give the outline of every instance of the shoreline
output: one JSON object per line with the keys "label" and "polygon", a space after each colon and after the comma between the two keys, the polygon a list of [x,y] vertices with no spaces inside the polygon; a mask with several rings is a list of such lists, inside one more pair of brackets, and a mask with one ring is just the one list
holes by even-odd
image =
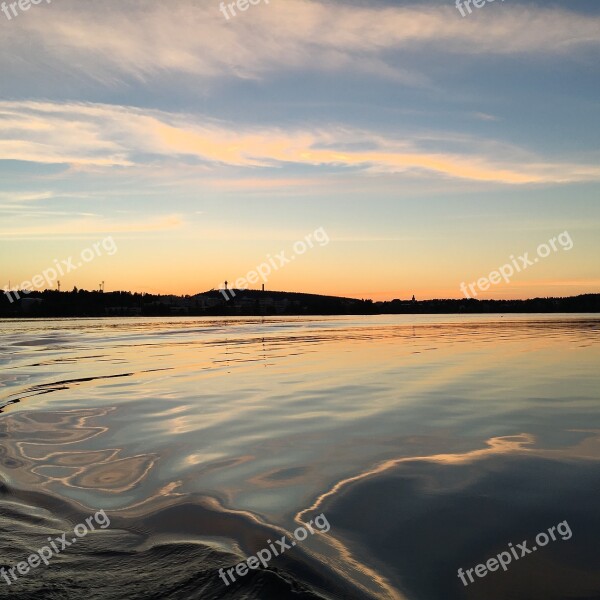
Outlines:
{"label": "shoreline", "polygon": [[219,291],[214,290],[191,296],[158,295],[121,292],[84,291],[62,292],[47,290],[43,292],[33,292],[27,296],[11,302],[6,294],[0,296],[0,318],[53,318],[144,317],[234,317],[238,316],[255,317],[278,316],[345,316],[407,314],[544,314],[569,313],[573,314],[600,313],[600,294],[589,294],[567,297],[534,298],[521,300],[473,299],[445,299],[373,301],[369,299],[358,299],[291,292],[274,292],[250,290],[237,290],[234,296],[226,300]]}

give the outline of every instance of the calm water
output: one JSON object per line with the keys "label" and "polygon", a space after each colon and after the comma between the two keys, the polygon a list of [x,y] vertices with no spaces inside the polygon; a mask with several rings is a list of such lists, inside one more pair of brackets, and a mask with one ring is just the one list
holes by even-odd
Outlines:
{"label": "calm water", "polygon": [[[0,563],[9,568],[101,508],[111,517],[111,527],[88,536],[9,586],[0,578],[1,598],[252,598],[539,599],[600,599],[599,541],[600,445],[600,318],[591,315],[461,316],[405,316],[382,317],[188,318],[0,321]],[[227,588],[217,574],[323,512],[332,529],[311,536],[271,562],[267,570],[252,571]],[[457,569],[468,569],[566,520],[573,535],[568,541],[561,538],[465,587],[457,576]]]}

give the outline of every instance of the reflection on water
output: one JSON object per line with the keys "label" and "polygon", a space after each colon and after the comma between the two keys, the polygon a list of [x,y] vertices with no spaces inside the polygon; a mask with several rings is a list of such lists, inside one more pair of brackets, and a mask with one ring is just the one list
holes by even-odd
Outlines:
{"label": "reflection on water", "polygon": [[[415,598],[600,598],[600,577],[596,571],[599,522],[596,509],[600,487],[599,350],[600,319],[593,316],[406,316],[377,317],[51,320],[1,321],[0,383],[0,472],[5,502],[49,512],[47,518],[66,519],[104,508],[122,532],[104,536],[136,573],[147,566],[163,583],[163,598],[227,597],[270,598],[298,597]],[[212,567],[230,566],[323,511],[332,530],[311,537],[262,571],[226,590]],[[567,518],[574,537],[463,588],[456,569],[469,568]],[[99,585],[101,565],[89,562],[90,546],[73,554],[75,587],[61,588],[62,597],[79,598],[82,586],[97,598],[135,597],[131,588],[125,593],[128,569],[110,593]],[[34,535],[17,513],[0,527],[12,531],[13,547],[37,548]],[[195,565],[195,576],[183,583],[173,571],[172,553]],[[50,573],[36,575],[37,589],[59,585]],[[147,598],[153,578],[140,576],[136,592]]]}

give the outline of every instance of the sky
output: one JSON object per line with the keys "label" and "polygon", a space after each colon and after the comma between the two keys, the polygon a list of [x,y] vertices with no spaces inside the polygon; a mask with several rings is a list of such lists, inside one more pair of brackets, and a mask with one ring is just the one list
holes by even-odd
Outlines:
{"label": "sky", "polygon": [[[60,289],[97,289],[102,280],[106,290],[192,294],[235,282],[283,251],[289,260],[266,277],[266,289],[310,292],[379,300],[465,297],[460,284],[478,281],[507,264],[528,264],[500,281],[476,287],[478,298],[520,298],[600,293],[600,145],[600,4],[595,0],[490,0],[463,17],[453,1],[388,1],[262,0],[235,14],[216,0],[102,0],[44,0],[23,10],[0,12],[0,286],[21,284],[57,265],[64,265]],[[300,242],[319,229],[328,241],[304,248]]]}

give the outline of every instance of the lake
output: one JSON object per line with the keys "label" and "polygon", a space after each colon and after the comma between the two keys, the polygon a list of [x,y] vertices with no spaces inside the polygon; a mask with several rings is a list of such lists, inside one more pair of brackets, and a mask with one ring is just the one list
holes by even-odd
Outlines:
{"label": "lake", "polygon": [[[518,599],[600,599],[598,559],[600,471],[600,316],[555,314],[551,315],[421,315],[249,318],[145,318],[2,320],[0,358],[0,552],[3,569],[15,565],[101,510],[110,518],[110,526],[97,528],[25,575],[0,577],[0,597],[99,599],[269,598]],[[268,567],[234,570],[224,579],[219,573],[269,548]],[[275,556],[271,545],[284,536],[296,544]],[[511,564],[474,568],[507,552]],[[293,533],[312,520],[314,529],[301,540]],[[516,548],[526,540],[529,553]]]}

